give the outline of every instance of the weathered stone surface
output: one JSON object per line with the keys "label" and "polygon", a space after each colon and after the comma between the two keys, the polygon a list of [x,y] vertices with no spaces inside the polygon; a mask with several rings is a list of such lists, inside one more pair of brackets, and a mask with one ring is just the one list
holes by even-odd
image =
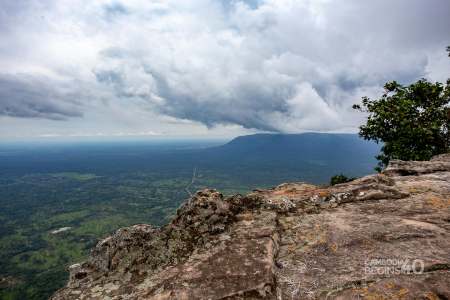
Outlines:
{"label": "weathered stone surface", "polygon": [[383,173],[391,175],[415,175],[431,173],[442,172],[446,172],[450,171],[450,154],[444,154],[436,156],[429,161],[410,161],[392,160],[389,165]]}
{"label": "weathered stone surface", "polygon": [[87,262],[71,266],[69,284],[53,296],[53,300],[66,299],[450,299],[450,155],[443,155],[426,162],[407,162],[395,161],[381,174],[367,176],[348,183],[325,188],[302,183],[284,184],[269,190],[258,190],[246,196],[237,195],[226,199],[214,190],[202,190],[180,208],[172,222],[161,229],[142,224],[118,230],[115,234],[98,243]]}

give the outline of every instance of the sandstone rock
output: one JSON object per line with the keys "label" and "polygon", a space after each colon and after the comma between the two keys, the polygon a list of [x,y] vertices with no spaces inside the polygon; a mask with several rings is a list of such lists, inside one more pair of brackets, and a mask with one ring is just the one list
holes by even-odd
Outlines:
{"label": "sandstone rock", "polygon": [[116,233],[97,244],[87,262],[70,266],[70,278],[66,287],[54,294],[53,300],[66,299],[449,299],[450,293],[450,153],[433,158],[430,162],[411,162],[393,161],[383,173],[364,177],[351,182],[326,188],[302,183],[288,183],[269,190],[256,190],[247,196],[237,195],[226,199],[215,190],[202,190],[179,209],[174,219],[166,226],[158,228],[142,224],[120,229]]}
{"label": "sandstone rock", "polygon": [[382,172],[387,175],[398,175],[402,176],[409,175],[415,175],[431,173],[442,172],[446,172],[450,171],[450,154],[446,154],[442,155],[436,156],[429,161],[408,161],[394,160],[390,161],[389,166]]}

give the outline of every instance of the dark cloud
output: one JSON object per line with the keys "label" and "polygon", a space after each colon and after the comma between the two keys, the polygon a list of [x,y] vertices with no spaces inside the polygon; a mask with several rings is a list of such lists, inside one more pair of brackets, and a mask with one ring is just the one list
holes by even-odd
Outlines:
{"label": "dark cloud", "polygon": [[128,104],[130,111],[147,109],[157,114],[201,123],[209,127],[226,124],[267,131],[295,132],[308,130],[339,131],[357,127],[364,117],[354,113],[350,107],[363,96],[377,97],[385,81],[394,80],[407,84],[422,77],[445,81],[448,71],[448,61],[444,48],[450,44],[450,0],[384,0],[370,1],[306,0],[302,1],[280,0],[175,0],[95,1],[81,0],[68,5],[58,1],[28,2],[24,7],[8,0],[0,20],[0,32],[5,36],[0,42],[0,62],[11,67],[13,60],[25,70],[44,70],[63,78],[70,78],[81,84],[68,87],[65,81],[48,80],[36,75],[1,75],[0,80],[0,115],[60,119],[79,116],[96,98],[95,115],[103,115],[103,110],[117,106],[113,113],[121,112]]}
{"label": "dark cloud", "polygon": [[192,95],[189,91],[185,92],[180,91],[169,83],[162,75],[153,73],[153,77],[156,83],[156,89],[159,96],[167,101],[155,106],[162,113],[178,118],[198,121],[210,127],[219,124],[238,124],[246,128],[255,128],[266,131],[277,131],[279,130],[261,116],[265,114],[270,114],[277,112],[282,114],[287,112],[288,110],[285,100],[295,93],[290,85],[283,86],[267,87],[262,86],[263,82],[254,81],[243,78],[230,90],[231,94],[227,95],[220,93],[214,94],[202,99],[194,98],[199,96]]}
{"label": "dark cloud", "polygon": [[226,10],[232,10],[236,5],[241,3],[246,5],[253,9],[259,8],[257,7],[265,1],[262,0],[221,0],[222,4]]}
{"label": "dark cloud", "polygon": [[104,5],[103,8],[104,12],[104,16],[107,20],[111,21],[118,17],[129,14],[129,12],[127,8],[122,3],[118,2],[115,2]]}
{"label": "dark cloud", "polygon": [[56,120],[64,120],[71,117],[82,117],[79,105],[75,101],[75,96],[60,91],[59,83],[53,81],[46,78],[39,78],[27,76],[15,76],[4,74],[0,74],[0,115],[7,116],[25,118],[42,118]]}
{"label": "dark cloud", "polygon": [[[450,1],[432,0],[431,4],[416,0],[411,1],[399,0],[394,2],[383,0],[372,3],[353,0],[342,3],[335,1],[280,2],[268,0],[264,1],[223,1],[227,11],[214,17],[225,20],[216,28],[206,26],[204,30],[189,20],[186,26],[174,32],[171,18],[158,20],[158,31],[149,33],[141,42],[148,51],[133,51],[142,47],[122,45],[123,49],[113,48],[103,51],[104,69],[96,75],[98,81],[113,87],[118,97],[140,97],[147,100],[152,107],[161,113],[178,118],[198,121],[210,127],[219,124],[234,124],[266,131],[327,130],[355,126],[358,119],[353,118],[350,107],[364,95],[373,96],[374,91],[381,88],[385,82],[393,79],[406,84],[427,75],[428,57],[438,51],[444,52],[444,41],[450,39],[450,33],[442,29],[450,27],[450,21],[445,16],[450,7]],[[139,86],[148,84],[148,93],[134,94],[129,87],[139,82],[131,78],[141,73],[138,78],[147,78]],[[183,19],[183,12],[177,12],[177,22]],[[213,26],[205,20],[197,23]]]}

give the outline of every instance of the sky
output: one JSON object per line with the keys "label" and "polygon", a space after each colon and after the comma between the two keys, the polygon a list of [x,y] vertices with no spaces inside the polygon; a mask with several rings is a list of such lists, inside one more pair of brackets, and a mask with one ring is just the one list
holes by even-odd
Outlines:
{"label": "sky", "polygon": [[171,0],[1,0],[0,10],[0,138],[137,136],[150,137],[190,136],[211,137],[233,136],[262,132],[297,133],[310,131],[325,132],[356,132],[366,117],[350,107],[364,96],[375,98],[381,95],[384,83],[393,79],[405,85],[421,78],[444,82],[450,75],[450,61],[445,50],[450,43],[450,0],[382,0],[372,1],[350,0]]}

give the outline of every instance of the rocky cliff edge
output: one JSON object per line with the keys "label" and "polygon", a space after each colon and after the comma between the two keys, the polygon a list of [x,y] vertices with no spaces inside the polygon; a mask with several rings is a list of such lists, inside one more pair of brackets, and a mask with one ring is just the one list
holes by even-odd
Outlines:
{"label": "rocky cliff edge", "polygon": [[70,267],[70,278],[66,286],[57,292],[51,299],[312,299],[450,299],[450,153],[425,162],[392,161],[383,173],[361,178],[348,183],[325,188],[303,183],[284,184],[269,190],[259,190],[245,196],[238,195],[227,198],[215,190],[201,190],[180,208],[172,221],[164,227],[158,228],[143,224],[121,229],[96,245],[87,261]]}

